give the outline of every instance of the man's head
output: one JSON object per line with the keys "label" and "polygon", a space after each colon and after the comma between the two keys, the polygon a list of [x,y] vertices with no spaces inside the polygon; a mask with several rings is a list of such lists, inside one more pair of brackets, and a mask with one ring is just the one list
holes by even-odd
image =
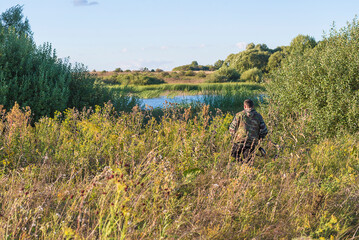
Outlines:
{"label": "man's head", "polygon": [[250,99],[246,99],[244,102],[244,109],[252,109],[254,106],[254,104],[252,100]]}

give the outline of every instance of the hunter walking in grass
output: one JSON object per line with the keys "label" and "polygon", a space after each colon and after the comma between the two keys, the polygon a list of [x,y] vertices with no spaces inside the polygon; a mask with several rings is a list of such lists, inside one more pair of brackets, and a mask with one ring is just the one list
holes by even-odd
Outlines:
{"label": "hunter walking in grass", "polygon": [[262,117],[254,108],[254,102],[250,99],[246,99],[244,102],[244,110],[236,114],[231,124],[230,125],[229,130],[232,136],[232,144],[231,156],[235,158],[239,162],[243,163],[247,163],[252,160],[252,155],[256,147],[261,140],[267,135],[268,131],[265,123]]}

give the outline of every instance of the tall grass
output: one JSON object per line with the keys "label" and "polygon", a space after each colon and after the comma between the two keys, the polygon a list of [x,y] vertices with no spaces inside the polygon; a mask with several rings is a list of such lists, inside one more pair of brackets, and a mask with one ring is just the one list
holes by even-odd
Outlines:
{"label": "tall grass", "polygon": [[287,131],[276,132],[275,119],[267,118],[272,112],[263,113],[271,132],[267,141],[262,143],[268,154],[264,157],[256,157],[253,166],[236,164],[229,156],[230,136],[227,129],[233,115],[217,112],[215,116],[210,114],[209,107],[204,105],[200,112],[193,112],[189,109],[166,108],[160,122],[154,119],[151,111],[140,111],[135,107],[131,113],[117,113],[110,104],[105,107],[80,111],[74,109],[56,114],[54,118],[43,117],[34,126],[30,125],[30,109],[22,110],[17,106],[7,113],[1,108],[0,139],[1,174],[0,179],[0,237],[4,239],[171,239],[262,239],[281,238],[288,239],[304,236],[316,238],[357,238],[358,221],[359,135],[345,135],[337,139],[326,139],[313,145],[303,145],[309,138],[303,135],[303,126],[289,119],[284,127]]}
{"label": "tall grass", "polygon": [[252,91],[256,90],[259,91],[264,91],[265,89],[264,85],[253,83],[204,83],[200,84],[162,84],[158,85],[138,86],[129,85],[127,86],[123,86],[119,85],[115,86],[108,86],[115,91],[124,92],[124,93],[133,94],[142,98],[151,98],[158,97],[162,95],[168,95],[172,96],[184,94],[194,94],[192,95],[207,93],[211,91],[224,91],[228,89],[235,91],[245,89]]}

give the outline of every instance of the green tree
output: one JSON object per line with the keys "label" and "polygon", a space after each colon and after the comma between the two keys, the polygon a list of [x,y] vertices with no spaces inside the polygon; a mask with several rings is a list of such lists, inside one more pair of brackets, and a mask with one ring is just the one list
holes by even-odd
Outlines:
{"label": "green tree", "polygon": [[199,66],[199,65],[197,61],[192,61],[191,65],[190,63],[191,70],[197,70]]}
{"label": "green tree", "polygon": [[[292,54],[283,60],[280,68],[274,71],[268,88],[268,93],[273,104],[271,106],[279,116],[283,116],[284,122],[287,116],[301,117],[305,124],[307,130],[320,136],[332,136],[342,131],[357,132],[359,129],[359,125],[358,121],[359,117],[359,54],[357,54],[359,47],[359,25],[357,19],[355,19],[344,28],[339,31],[332,29],[329,34],[313,48],[310,47],[301,54]],[[305,46],[305,44],[299,44],[299,46]]]}
{"label": "green tree", "polygon": [[[0,15],[0,32],[4,31],[3,30],[7,31],[11,30],[15,32],[18,36],[26,35],[27,37],[31,37],[32,35],[31,27],[27,18],[24,19],[24,17],[22,13],[23,7],[24,6],[16,5],[15,6],[10,8]],[[5,33],[0,33],[3,34]]]}
{"label": "green tree", "polygon": [[240,77],[240,75],[236,69],[224,66],[212,74],[210,76],[207,82],[233,82],[238,81],[238,80]]}
{"label": "green tree", "polygon": [[285,56],[285,53],[282,51],[278,51],[274,53],[269,57],[267,67],[267,71],[271,71],[279,67],[281,62]]}
{"label": "green tree", "polygon": [[271,54],[271,50],[262,50],[265,49],[264,45],[257,45],[257,47],[248,49],[237,54],[232,54],[228,56],[224,63],[224,65],[228,66],[237,70],[241,74],[246,71],[253,68],[257,68],[264,72],[265,71],[267,66],[268,60]]}
{"label": "green tree", "polygon": [[316,45],[317,44],[314,38],[307,35],[299,35],[293,39],[290,44],[289,49],[290,54],[303,54],[306,50],[314,48]]}
{"label": "green tree", "polygon": [[21,107],[29,106],[36,119],[44,115],[51,115],[57,110],[61,111],[68,107],[82,108],[85,106],[93,106],[96,104],[101,104],[105,101],[109,100],[110,95],[103,89],[98,87],[95,83],[94,77],[89,74],[86,68],[82,65],[77,64],[73,67],[67,59],[62,60],[57,57],[56,52],[49,43],[37,47],[33,41],[28,21],[23,19],[22,11],[22,7],[17,5],[1,14],[0,53],[0,104],[9,110],[17,101]]}
{"label": "green tree", "polygon": [[258,82],[258,83],[262,81],[262,75],[263,75],[262,71],[257,68],[253,68],[248,70],[243,73],[242,74],[240,78],[243,82],[244,81]]}
{"label": "green tree", "polygon": [[253,43],[251,43],[246,46],[246,50],[254,49],[255,48],[255,44]]}
{"label": "green tree", "polygon": [[217,71],[217,69],[221,68],[224,63],[224,60],[218,60],[214,63],[214,67]]}

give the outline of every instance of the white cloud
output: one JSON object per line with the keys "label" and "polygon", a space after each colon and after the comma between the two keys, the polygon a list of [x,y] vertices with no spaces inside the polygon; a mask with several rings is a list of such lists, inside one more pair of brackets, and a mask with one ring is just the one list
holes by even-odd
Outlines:
{"label": "white cloud", "polygon": [[125,53],[129,50],[127,48],[123,48],[121,51],[124,53]]}
{"label": "white cloud", "polygon": [[99,3],[97,2],[88,2],[88,0],[74,0],[73,2],[75,6],[86,6],[95,5]]}
{"label": "white cloud", "polygon": [[161,50],[166,50],[170,48],[167,46],[161,46]]}
{"label": "white cloud", "polygon": [[244,42],[239,42],[235,44],[237,45],[236,46],[241,50],[245,50],[248,44]]}
{"label": "white cloud", "polygon": [[201,48],[205,48],[207,46],[205,44],[201,44],[200,47]]}

